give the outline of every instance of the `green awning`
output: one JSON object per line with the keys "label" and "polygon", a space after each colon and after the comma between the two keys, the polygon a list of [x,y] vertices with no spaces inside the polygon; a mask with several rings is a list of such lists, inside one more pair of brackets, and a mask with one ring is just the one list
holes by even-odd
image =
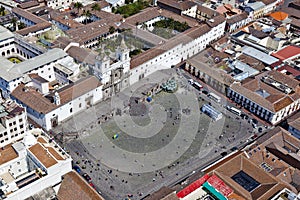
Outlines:
{"label": "green awning", "polygon": [[213,187],[207,182],[205,182],[202,186],[212,194],[219,200],[226,200],[228,199],[224,196]]}

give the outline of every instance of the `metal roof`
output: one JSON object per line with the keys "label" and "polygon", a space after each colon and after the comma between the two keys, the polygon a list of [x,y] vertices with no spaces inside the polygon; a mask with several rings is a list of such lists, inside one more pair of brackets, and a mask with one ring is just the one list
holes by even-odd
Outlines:
{"label": "metal roof", "polygon": [[62,49],[55,48],[50,50],[45,53],[30,59],[17,64],[14,64],[5,59],[0,59],[0,64],[4,66],[7,65],[6,70],[1,70],[0,73],[0,77],[6,80],[7,81],[11,81],[15,79],[20,77],[26,73],[30,71],[43,66],[57,60],[67,56],[67,52],[66,54]]}
{"label": "metal roof", "polygon": [[252,47],[246,46],[245,45],[242,49],[242,53],[252,57],[266,64],[270,65],[280,60],[276,58],[256,49]]}
{"label": "metal roof", "polygon": [[14,34],[10,31],[4,27],[2,26],[0,26],[0,41],[1,41],[14,37]]}

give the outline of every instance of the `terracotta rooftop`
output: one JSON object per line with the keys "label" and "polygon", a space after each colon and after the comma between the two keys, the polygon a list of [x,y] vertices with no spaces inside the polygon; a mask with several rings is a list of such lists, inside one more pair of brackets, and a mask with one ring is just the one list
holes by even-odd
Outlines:
{"label": "terracotta rooftop", "polygon": [[88,49],[77,47],[75,46],[71,46],[67,51],[67,53],[77,61],[82,63],[95,64],[97,53]]}
{"label": "terracotta rooftop", "polygon": [[35,79],[37,81],[41,83],[44,83],[49,82],[47,80],[40,76],[36,73],[32,74],[28,74],[28,75],[31,79]]}
{"label": "terracotta rooftop", "polygon": [[248,18],[248,14],[245,12],[243,12],[243,13],[235,15],[230,18],[226,20],[228,24],[234,24]]}
{"label": "terracotta rooftop", "polygon": [[19,7],[23,9],[31,8],[32,7],[39,6],[39,3],[35,0],[31,0],[33,1],[29,1],[18,4],[18,8]]}
{"label": "terracotta rooftop", "polygon": [[300,130],[300,112],[299,112],[294,115],[288,118],[288,124],[293,127],[299,130]]}
{"label": "terracotta rooftop", "polygon": [[197,8],[197,12],[201,14],[206,14],[208,18],[212,18],[214,16],[218,14],[217,12],[211,9],[201,5],[198,5]]}
{"label": "terracotta rooftop", "polygon": [[100,86],[101,84],[97,78],[93,76],[89,76],[89,77],[82,79],[74,83],[72,83],[65,87],[57,91],[59,93],[61,101],[61,104],[64,104],[69,102],[74,99],[83,95],[86,93],[91,91],[96,88]]}
{"label": "terracotta rooftop", "polygon": [[[13,96],[23,103],[37,112],[46,114],[57,108],[58,106],[51,102],[52,96],[55,94],[52,94],[48,95],[49,99],[44,96],[34,88],[32,87],[27,87],[22,83],[12,92],[12,96]],[[73,99],[78,97],[92,90],[101,85],[97,78],[93,76],[92,76],[85,78],[74,83],[72,83],[65,87],[57,91],[59,93],[61,101],[61,105],[62,105],[69,102]]]}
{"label": "terracotta rooftop", "polygon": [[14,159],[18,157],[18,154],[17,153],[11,145],[11,144],[8,145],[4,147],[5,148],[0,149],[0,165],[1,165]]}
{"label": "terracotta rooftop", "polygon": [[226,21],[226,18],[222,15],[220,14],[214,17],[210,20],[207,20],[206,23],[212,28],[213,28]]}
{"label": "terracotta rooftop", "polygon": [[182,43],[183,44],[185,44],[203,35],[211,30],[211,29],[208,25],[204,24],[203,25],[195,27],[193,27],[189,29],[184,32],[177,35],[172,38],[165,43],[161,45],[159,45],[140,54],[132,58],[131,61],[130,67],[132,69],[158,56]]}
{"label": "terracotta rooftop", "polygon": [[63,180],[59,189],[57,196],[58,200],[73,200],[77,199],[92,200],[104,200],[93,188],[89,186],[85,180],[77,173],[73,171],[64,175]]}
{"label": "terracotta rooftop", "polygon": [[[255,102],[261,106],[273,112],[277,112],[291,103],[297,100],[299,96],[299,83],[298,81],[287,76],[277,71],[271,71],[260,74],[254,78],[249,78],[245,79],[242,83],[233,83],[230,87],[235,91],[249,99]],[[286,85],[294,90],[296,92],[288,95],[273,87],[261,81],[260,78],[267,75],[277,81],[278,81],[282,84]],[[259,90],[265,91],[269,95],[265,98],[256,92]]]}
{"label": "terracotta rooftop", "polygon": [[279,10],[286,13],[290,16],[289,17],[299,18],[298,19],[300,18],[300,14],[299,10],[298,10],[294,8],[288,7],[283,7]]}
{"label": "terracotta rooftop", "polygon": [[163,4],[173,8],[178,9],[182,11],[184,11],[191,8],[192,7],[196,5],[196,3],[188,0],[179,1],[175,0],[158,0],[157,2],[159,7],[159,4]]}
{"label": "terracotta rooftop", "polygon": [[16,8],[11,9],[13,10],[11,11],[17,15],[21,16],[35,23],[36,24],[44,22],[48,22],[47,21],[27,11],[23,9],[15,7]]}
{"label": "terracotta rooftop", "polygon": [[[175,193],[174,194],[174,190],[169,188],[165,186],[162,187],[157,191],[153,193],[149,196],[144,199],[146,200],[178,200],[178,199]],[[175,195],[172,195],[173,194]]]}
{"label": "terracotta rooftop", "polygon": [[279,127],[275,128],[264,135],[258,138],[256,142],[247,152],[249,159],[262,169],[276,177],[280,180],[289,183],[288,187],[297,192],[298,188],[300,185],[300,179],[296,179],[300,176],[299,170],[300,166],[299,161],[300,157],[299,153],[300,145],[300,140],[293,136],[287,131]]}
{"label": "terracotta rooftop", "polygon": [[281,21],[285,20],[288,16],[288,14],[284,12],[279,11],[277,12],[271,13],[270,16],[276,20],[279,21]]}
{"label": "terracotta rooftop", "polygon": [[53,155],[51,156],[54,156],[56,160],[66,160],[52,147],[46,147],[48,151]]}
{"label": "terracotta rooftop", "polygon": [[[224,181],[225,184],[230,186],[238,196],[241,196],[246,199],[253,200],[261,200],[268,199],[286,186],[286,185],[282,183],[278,183],[278,180],[271,175],[267,173],[262,169],[258,167],[244,156],[244,154],[240,154],[230,159],[220,165],[211,172],[210,175],[215,175]],[[257,187],[250,191],[248,191],[235,181],[232,177],[240,171],[242,171],[246,174],[251,177],[259,183],[258,187]]]}
{"label": "terracotta rooftop", "polygon": [[36,89],[32,87],[28,87],[24,85],[26,84],[21,83],[11,94],[13,96],[24,104],[31,108],[37,112],[42,113],[47,113],[53,110],[58,107],[55,104],[51,103],[51,101],[43,96],[40,92],[36,91]]}
{"label": "terracotta rooftop", "polygon": [[56,164],[57,162],[54,158],[52,154],[40,144],[38,143],[29,148],[30,152],[32,152],[33,155],[47,168],[48,168]]}
{"label": "terracotta rooftop", "polygon": [[276,57],[281,60],[285,60],[295,56],[300,56],[300,47],[292,45],[289,46],[284,48],[280,50],[275,53],[271,54],[275,57]]}
{"label": "terracotta rooftop", "polygon": [[288,76],[282,73],[281,73],[278,71],[273,70],[268,73],[273,79],[281,83],[286,85],[294,90],[297,90],[298,86],[299,88],[300,82],[295,79]]}

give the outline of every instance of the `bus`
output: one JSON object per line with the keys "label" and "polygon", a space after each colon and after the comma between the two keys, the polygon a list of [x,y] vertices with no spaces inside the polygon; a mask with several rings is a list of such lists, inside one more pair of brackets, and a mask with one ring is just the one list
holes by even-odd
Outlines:
{"label": "bus", "polygon": [[193,82],[193,86],[197,89],[200,90],[204,87],[202,85],[197,82]]}
{"label": "bus", "polygon": [[214,93],[210,93],[209,92],[208,97],[215,101],[219,103],[221,100],[221,98],[215,94]]}
{"label": "bus", "polygon": [[233,107],[230,107],[229,110],[231,112],[239,116],[240,116],[242,112],[239,110]]}

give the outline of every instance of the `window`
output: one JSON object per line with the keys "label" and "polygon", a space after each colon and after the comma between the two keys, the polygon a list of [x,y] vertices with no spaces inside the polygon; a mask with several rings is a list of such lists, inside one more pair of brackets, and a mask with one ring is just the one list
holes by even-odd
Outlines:
{"label": "window", "polygon": [[70,109],[70,113],[74,112],[73,111],[71,107]]}
{"label": "window", "polygon": [[82,104],[80,102],[79,107],[80,108],[81,108]]}
{"label": "window", "polygon": [[16,121],[15,122],[14,120],[13,125],[16,125]]}

